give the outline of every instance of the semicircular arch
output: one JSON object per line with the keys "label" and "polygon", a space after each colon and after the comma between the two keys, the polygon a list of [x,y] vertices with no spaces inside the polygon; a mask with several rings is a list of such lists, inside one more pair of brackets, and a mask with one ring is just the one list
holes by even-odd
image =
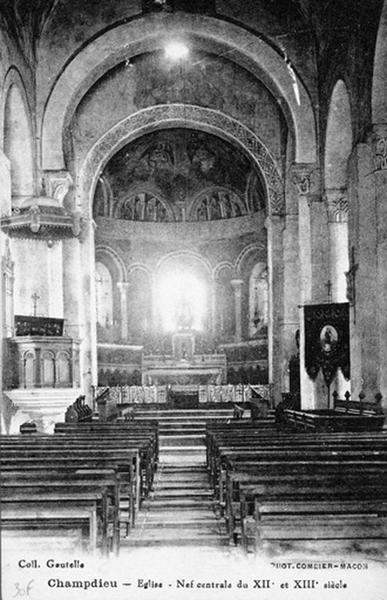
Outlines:
{"label": "semicircular arch", "polygon": [[120,276],[120,281],[124,282],[127,281],[127,272],[125,264],[121,256],[113,249],[108,246],[104,245],[97,245],[95,252],[96,260],[102,259],[105,257],[107,257],[112,261],[118,272]]}
{"label": "semicircular arch", "polygon": [[0,117],[1,139],[4,153],[10,161],[11,169],[12,196],[16,199],[34,195],[35,170],[34,136],[32,113],[23,80],[19,72],[15,67],[11,67],[4,78],[2,102],[0,109]]}
{"label": "semicircular arch", "polygon": [[129,265],[127,270],[128,272],[128,277],[133,273],[136,271],[140,271],[144,272],[152,279],[153,275],[152,271],[146,264],[138,262]]}
{"label": "semicircular arch", "polygon": [[[236,120],[219,111],[194,105],[176,103],[149,107],[129,116],[113,127],[98,140],[90,150],[81,168],[78,181],[77,200],[80,209],[87,211],[92,204],[95,187],[99,176],[112,156],[128,143],[133,140],[157,129],[183,127],[206,131],[224,139],[240,147],[253,161],[261,173],[266,189],[266,196],[268,200],[268,213],[282,215],[285,209],[283,180],[278,166],[271,154],[259,138],[249,129]],[[82,202],[87,202],[87,206],[82,206]]]}
{"label": "semicircular arch", "polygon": [[[347,87],[341,78],[335,82],[331,96],[328,114],[325,145],[325,153],[324,176],[326,188],[344,188],[347,184],[348,175],[347,170],[349,157],[352,150],[353,137],[350,100]],[[337,136],[337,130],[340,130],[340,136]]]}
{"label": "semicircular arch", "polygon": [[218,277],[221,271],[225,269],[229,269],[233,272],[234,269],[234,265],[229,261],[223,261],[219,263],[218,263],[214,269],[213,272],[213,278],[215,281]]}
{"label": "semicircular arch", "polygon": [[386,98],[387,76],[387,0],[385,0],[383,6],[380,20],[375,52],[373,77],[372,90],[372,120],[374,124],[387,123],[387,102]]}
{"label": "semicircular arch", "polygon": [[235,262],[235,271],[238,276],[240,276],[242,271],[243,264],[248,256],[253,253],[255,253],[261,257],[262,257],[262,252],[266,251],[266,248],[264,244],[256,243],[252,243],[245,247],[240,253],[237,258]]}
{"label": "semicircular arch", "polygon": [[181,259],[183,260],[188,258],[196,261],[200,263],[205,269],[210,278],[212,271],[211,265],[207,259],[200,254],[190,250],[177,250],[169,253],[163,256],[158,262],[156,266],[156,273],[159,273],[164,266],[170,261],[173,261],[177,259]]}

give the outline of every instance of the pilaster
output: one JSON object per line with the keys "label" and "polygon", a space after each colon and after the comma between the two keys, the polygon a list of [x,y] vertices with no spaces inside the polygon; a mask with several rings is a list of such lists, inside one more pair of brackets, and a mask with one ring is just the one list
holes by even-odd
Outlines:
{"label": "pilaster", "polygon": [[232,279],[230,283],[231,283],[234,291],[235,311],[235,341],[238,342],[242,340],[242,291],[243,279]]}
{"label": "pilaster", "polygon": [[325,199],[328,221],[330,264],[329,279],[331,283],[331,293],[333,302],[347,302],[347,285],[346,274],[349,269],[348,234],[348,193],[347,188],[331,188],[325,190]]}
{"label": "pilaster", "polygon": [[124,281],[116,283],[120,293],[120,298],[121,326],[121,337],[124,341],[128,339],[128,295],[129,283]]}
{"label": "pilaster", "polygon": [[279,403],[285,384],[284,380],[286,372],[283,367],[283,349],[282,328],[284,316],[284,276],[283,235],[285,223],[284,217],[280,215],[272,215],[266,219],[265,225],[268,232],[268,254],[269,276],[269,302],[268,343],[269,373],[269,381],[273,386],[273,394],[275,403]]}

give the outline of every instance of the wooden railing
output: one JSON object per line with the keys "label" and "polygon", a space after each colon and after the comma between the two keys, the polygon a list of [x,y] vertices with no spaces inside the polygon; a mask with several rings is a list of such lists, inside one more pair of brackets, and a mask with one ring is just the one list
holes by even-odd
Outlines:
{"label": "wooden railing", "polygon": [[359,395],[359,400],[351,400],[351,395],[348,390],[344,395],[346,399],[339,399],[337,391],[332,394],[334,402],[334,411],[343,412],[347,414],[351,414],[368,415],[368,416],[375,415],[384,414],[384,412],[381,404],[382,400],[382,394],[379,393],[375,394],[375,401],[365,401],[365,395],[362,391]]}
{"label": "wooden railing", "polygon": [[[123,404],[164,404],[168,402],[168,391],[170,388],[173,392],[174,387],[162,386],[128,386],[113,386],[109,388],[109,394],[110,398],[116,405]],[[199,404],[212,403],[245,403],[250,402],[254,394],[250,385],[237,384],[237,385],[227,384],[229,385],[191,385],[188,389],[197,391],[199,399]],[[271,385],[254,385],[253,388],[256,394],[267,401],[271,404]],[[103,393],[106,387],[96,389],[97,398],[100,393]]]}

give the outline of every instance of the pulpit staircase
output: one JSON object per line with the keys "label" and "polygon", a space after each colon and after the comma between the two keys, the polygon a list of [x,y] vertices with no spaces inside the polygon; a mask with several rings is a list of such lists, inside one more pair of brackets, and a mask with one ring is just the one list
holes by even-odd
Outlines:
{"label": "pulpit staircase", "polygon": [[172,546],[213,547],[227,546],[228,542],[223,522],[216,516],[212,490],[209,485],[205,462],[205,435],[206,423],[216,420],[228,421],[233,415],[233,408],[195,409],[136,410],[135,419],[157,419],[159,423],[159,461],[153,489],[150,496],[143,504],[138,514],[136,527],[131,531],[129,537],[123,540],[123,547],[168,547]]}

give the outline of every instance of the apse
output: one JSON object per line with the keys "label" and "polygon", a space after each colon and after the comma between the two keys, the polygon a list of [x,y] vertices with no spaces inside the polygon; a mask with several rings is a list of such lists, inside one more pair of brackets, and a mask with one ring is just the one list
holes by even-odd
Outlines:
{"label": "apse", "polygon": [[[213,381],[248,381],[267,384],[267,327],[268,317],[266,268],[267,264],[266,194],[261,172],[241,148],[207,132],[186,128],[166,128],[150,132],[125,145],[107,163],[97,185],[93,208],[96,225],[96,256],[114,256],[121,266],[118,270],[106,262],[112,276],[111,284],[113,296],[113,323],[105,318],[96,325],[101,379],[106,383],[106,367],[122,372],[121,381],[132,381],[138,369],[145,385],[183,384],[176,373],[169,373],[168,361],[194,360],[201,355],[199,370],[207,369],[206,373],[184,373],[184,384]],[[96,301],[98,309],[106,304],[101,289]],[[246,361],[253,365],[252,375],[243,368]],[[251,271],[258,262],[262,268],[251,278]]]}

